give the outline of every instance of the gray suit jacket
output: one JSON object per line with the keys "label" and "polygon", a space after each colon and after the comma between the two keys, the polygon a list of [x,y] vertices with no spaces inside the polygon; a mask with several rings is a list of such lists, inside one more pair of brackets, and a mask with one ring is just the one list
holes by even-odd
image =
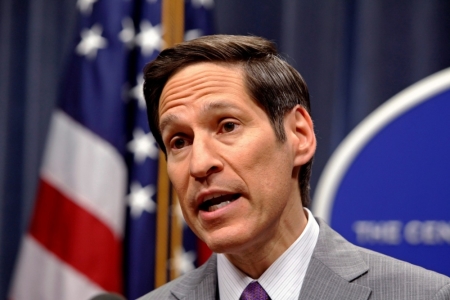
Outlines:
{"label": "gray suit jacket", "polygon": [[[318,220],[320,228],[319,238],[313,253],[298,300],[316,300],[335,299],[356,300],[371,299],[400,300],[404,299],[431,300],[445,299],[450,300],[450,278],[424,269],[351,244],[322,221]],[[163,299],[218,299],[217,262],[216,255],[213,255],[203,266],[165,285],[142,297],[138,300]]]}

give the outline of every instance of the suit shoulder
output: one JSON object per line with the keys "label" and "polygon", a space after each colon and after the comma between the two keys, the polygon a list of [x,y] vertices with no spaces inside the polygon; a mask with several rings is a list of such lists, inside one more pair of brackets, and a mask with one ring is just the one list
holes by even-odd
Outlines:
{"label": "suit shoulder", "polygon": [[[320,229],[319,236],[313,256],[313,259],[319,261],[336,275],[350,283],[370,288],[371,292],[370,300],[387,299],[406,299],[410,300],[435,299],[445,299],[450,300],[448,296],[450,285],[450,278],[432,271],[408,263],[352,244],[332,229],[322,220],[318,219]],[[315,267],[321,267],[317,263]]]}
{"label": "suit shoulder", "polygon": [[430,270],[424,268],[401,260],[367,249],[356,246],[357,247],[363,259],[367,262],[371,269],[380,273],[391,273],[399,275],[408,275],[412,278],[419,278],[426,281],[428,279],[435,281],[446,282],[450,283],[450,278],[446,276]]}
{"label": "suit shoulder", "polygon": [[187,275],[184,275],[180,277],[167,283],[160,287],[152,291],[137,299],[138,300],[142,300],[161,299],[175,299],[171,293],[172,288],[178,284],[183,278],[183,277]]}
{"label": "suit shoulder", "polygon": [[214,253],[207,262],[198,268],[189,272],[178,278],[169,282],[162,286],[137,299],[140,300],[163,299],[177,299],[182,295],[188,294],[191,290],[195,289],[199,284],[205,281],[210,282],[215,285],[216,277],[216,257]]}
{"label": "suit shoulder", "polygon": [[450,278],[446,276],[424,268],[366,249],[357,247],[363,259],[369,266],[369,270],[366,276],[356,279],[355,282],[374,287],[375,292],[377,288],[384,289],[388,286],[394,294],[403,294],[422,295],[424,298],[419,297],[416,299],[432,299],[429,297],[440,294],[446,295],[446,298],[435,298],[438,299],[449,299],[450,287]]}

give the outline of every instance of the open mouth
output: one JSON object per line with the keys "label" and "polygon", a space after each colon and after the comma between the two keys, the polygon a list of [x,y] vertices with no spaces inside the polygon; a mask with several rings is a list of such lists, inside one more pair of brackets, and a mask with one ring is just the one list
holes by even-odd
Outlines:
{"label": "open mouth", "polygon": [[227,194],[229,195],[224,195],[209,199],[200,204],[199,207],[200,210],[205,211],[212,212],[221,208],[229,204],[237,199],[242,195],[238,194]]}

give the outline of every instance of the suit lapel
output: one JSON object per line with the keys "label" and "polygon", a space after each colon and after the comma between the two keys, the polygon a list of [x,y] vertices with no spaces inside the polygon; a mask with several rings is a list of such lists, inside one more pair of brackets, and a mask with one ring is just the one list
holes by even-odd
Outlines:
{"label": "suit lapel", "polygon": [[177,299],[190,300],[215,300],[218,291],[217,286],[217,259],[216,254],[213,254],[209,260],[201,267],[182,278],[179,283],[174,286],[171,291],[172,295]]}
{"label": "suit lapel", "polygon": [[365,300],[371,295],[371,289],[351,282],[368,272],[369,268],[358,252],[356,247],[348,242],[319,219],[318,221],[320,228],[319,237],[304,280],[300,295],[299,300],[332,299]]}
{"label": "suit lapel", "polygon": [[358,300],[367,300],[371,293],[371,289],[360,285],[354,284],[344,279],[335,273],[320,261],[316,258],[312,258],[300,292],[299,300],[328,300],[335,299]]}

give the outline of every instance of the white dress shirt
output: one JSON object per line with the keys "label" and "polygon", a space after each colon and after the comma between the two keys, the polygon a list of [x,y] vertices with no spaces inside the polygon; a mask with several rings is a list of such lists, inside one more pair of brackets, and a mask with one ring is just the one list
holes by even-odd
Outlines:
{"label": "white dress shirt", "polygon": [[291,246],[256,280],[249,277],[242,272],[229,261],[224,254],[217,254],[219,292],[221,300],[238,300],[247,285],[253,281],[258,281],[268,294],[272,300],[279,300],[298,299],[303,281],[315,246],[319,235],[319,226],[309,210],[305,209],[308,215],[308,222],[303,232]]}

